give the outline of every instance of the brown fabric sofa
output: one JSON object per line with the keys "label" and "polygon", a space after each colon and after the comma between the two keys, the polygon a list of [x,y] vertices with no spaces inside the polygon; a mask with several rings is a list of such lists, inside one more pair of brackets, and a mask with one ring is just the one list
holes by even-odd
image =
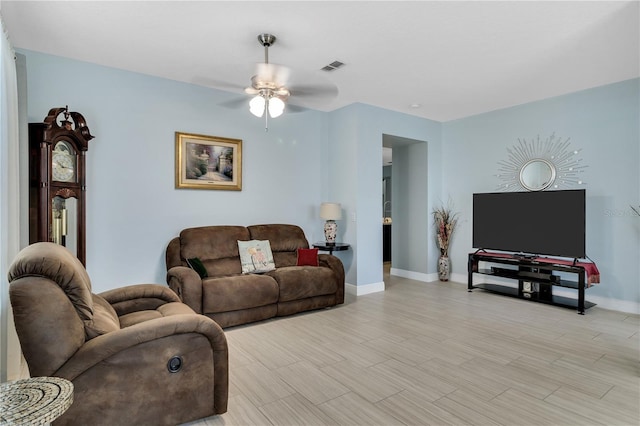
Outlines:
{"label": "brown fabric sofa", "polygon": [[[17,333],[31,376],[56,376],[70,380],[74,386],[74,403],[53,425],[174,425],[226,412],[228,395],[228,350],[225,335],[221,328],[209,318],[195,313],[164,285],[142,284],[115,289],[97,295],[92,293],[90,280],[84,267],[74,255],[62,246],[42,241],[27,247],[20,252],[9,269],[10,296]],[[180,356],[181,368],[175,372],[169,372],[169,362]]]}
{"label": "brown fabric sofa", "polygon": [[[214,319],[222,328],[336,305],[344,302],[344,270],[341,260],[332,255],[318,254],[319,266],[297,266],[297,248],[309,248],[308,242],[301,228],[295,225],[281,224],[247,226],[212,226],[184,229],[179,236],[171,240],[166,250],[167,284],[196,312]],[[242,274],[237,240],[268,240],[273,254],[276,269],[263,274]],[[206,269],[208,277],[203,278],[187,265],[186,259],[200,258]]]}

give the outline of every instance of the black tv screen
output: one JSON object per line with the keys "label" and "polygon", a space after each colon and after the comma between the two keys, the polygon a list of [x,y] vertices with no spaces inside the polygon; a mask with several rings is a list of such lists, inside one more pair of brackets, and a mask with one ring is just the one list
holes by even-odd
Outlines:
{"label": "black tv screen", "polygon": [[585,237],[585,218],[586,196],[585,190],[562,190],[558,191],[487,193],[473,194],[473,247],[479,249],[489,249],[540,255],[547,255],[574,258],[586,258]]}

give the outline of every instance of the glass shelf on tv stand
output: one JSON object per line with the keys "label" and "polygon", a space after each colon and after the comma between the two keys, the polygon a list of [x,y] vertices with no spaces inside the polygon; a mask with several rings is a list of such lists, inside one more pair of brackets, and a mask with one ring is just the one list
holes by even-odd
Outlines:
{"label": "glass shelf on tv stand", "polygon": [[[533,258],[526,258],[519,256],[492,255],[486,252],[469,253],[468,268],[468,291],[470,292],[474,289],[482,289],[490,292],[553,305],[577,309],[579,314],[584,314],[585,310],[596,305],[584,299],[584,291],[586,287],[586,273],[583,267],[563,264],[555,264],[551,261],[547,262],[540,262]],[[505,284],[491,283],[473,283],[473,273],[488,276],[517,280],[517,287]],[[552,294],[554,286],[576,289],[578,293],[577,299]],[[555,272],[561,272],[577,275],[577,281],[569,280],[560,278]],[[509,267],[496,266],[489,268],[480,268],[480,262],[511,266]]]}

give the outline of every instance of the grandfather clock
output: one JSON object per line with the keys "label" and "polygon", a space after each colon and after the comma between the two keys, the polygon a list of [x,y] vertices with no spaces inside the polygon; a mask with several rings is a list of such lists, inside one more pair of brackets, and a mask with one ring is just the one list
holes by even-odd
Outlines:
{"label": "grandfather clock", "polygon": [[89,140],[93,139],[81,113],[68,111],[68,107],[51,109],[43,123],[29,123],[29,242],[49,241],[66,246],[86,266],[86,215],[85,158]]}

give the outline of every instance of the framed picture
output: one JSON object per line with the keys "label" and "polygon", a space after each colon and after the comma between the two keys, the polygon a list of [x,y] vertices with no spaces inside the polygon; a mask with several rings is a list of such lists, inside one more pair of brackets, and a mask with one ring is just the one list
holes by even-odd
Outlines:
{"label": "framed picture", "polygon": [[175,168],[175,188],[228,190],[242,190],[242,140],[211,136],[175,132],[176,161]]}

